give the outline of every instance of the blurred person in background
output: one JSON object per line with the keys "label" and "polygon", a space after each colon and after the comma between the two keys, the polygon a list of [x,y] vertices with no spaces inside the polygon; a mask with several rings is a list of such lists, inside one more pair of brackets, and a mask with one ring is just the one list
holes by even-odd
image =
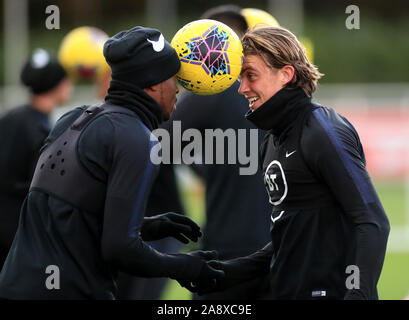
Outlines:
{"label": "blurred person in background", "polygon": [[103,45],[109,37],[105,32],[98,28],[89,26],[84,26],[73,29],[65,35],[59,48],[58,55],[60,61],[70,77],[76,83],[80,81],[87,83],[96,83],[96,95],[98,99],[103,100],[107,92],[111,78],[111,71],[103,55]]}
{"label": "blurred person in background", "polygon": [[[245,8],[241,10],[241,13],[245,18],[248,25],[249,29],[254,28],[260,27],[268,25],[269,26],[279,27],[280,26],[278,22],[272,15],[265,11],[260,9],[254,8]],[[314,64],[314,45],[311,39],[305,36],[301,36],[303,37],[299,37],[299,40],[305,48],[307,56],[310,62]]]}
{"label": "blurred person in background", "polygon": [[279,26],[279,24],[277,20],[271,15],[267,12],[263,10],[255,8],[244,8],[240,10],[240,12],[244,17],[247,23],[249,29],[260,26],[267,25],[265,24],[272,26]]}
{"label": "blurred person in background", "polygon": [[[116,280],[118,270],[141,277],[169,277],[182,282],[214,283],[224,273],[207,265],[206,259],[215,258],[215,253],[201,251],[188,254],[167,254],[159,252],[144,242],[172,236],[183,242],[196,241],[201,235],[200,228],[188,218],[174,213],[169,213],[152,217],[144,217],[148,195],[158,170],[150,156],[150,150],[160,142],[151,140],[151,133],[164,120],[168,119],[175,106],[178,89],[175,82],[175,76],[181,65],[175,51],[157,29],[137,27],[121,32],[106,41],[104,47],[104,55],[112,71],[112,79],[104,102],[96,105],[87,105],[74,109],[61,117],[47,138],[35,170],[29,192],[23,204],[18,230],[0,276],[0,298],[11,299],[114,299],[116,294]],[[51,265],[55,273],[47,277]],[[147,40],[155,41],[155,46]]]}
{"label": "blurred person in background", "polygon": [[[249,254],[263,247],[269,240],[269,217],[271,213],[271,209],[262,179],[261,171],[251,175],[240,175],[240,164],[217,164],[213,160],[214,164],[192,165],[193,170],[205,181],[205,201],[206,215],[203,239],[200,246],[204,250],[217,250],[222,259],[229,259]],[[173,121],[181,121],[182,132],[192,127],[199,130],[204,134],[205,129],[235,129],[236,135],[239,129],[246,129],[246,154],[249,154],[250,129],[257,130],[256,126],[247,121],[244,116],[248,108],[248,101],[238,93],[239,83],[235,82],[230,88],[221,93],[207,96],[202,96],[187,92],[179,99],[176,110],[165,125],[171,130]],[[222,292],[194,297],[198,299],[260,299],[268,293],[268,278],[266,276]],[[201,18],[217,20],[231,27],[241,39],[248,27],[245,19],[241,13],[241,8],[234,5],[222,5],[210,9],[204,13]],[[258,144],[262,141],[265,132],[258,129]],[[225,147],[225,160],[229,148]]]}
{"label": "blurred person in background", "polygon": [[[97,98],[102,99],[106,96],[111,78],[111,71],[103,55],[103,48],[104,44],[109,37],[105,32],[98,28],[87,26],[72,29],[64,38],[59,49],[59,57],[62,64],[66,69],[74,81],[92,82],[96,84],[97,92]],[[180,197],[173,166],[169,165],[161,164],[156,178],[149,195],[145,216],[148,217],[169,212],[175,212],[185,216],[185,212]],[[168,281],[168,278],[143,278],[132,276],[123,272],[119,272],[117,283],[118,288],[116,298],[123,300],[155,300],[160,298]],[[161,252],[167,253],[178,252],[181,247],[181,241],[171,237],[166,238],[154,241],[149,241],[149,245]]]}
{"label": "blurred person in background", "polygon": [[[273,210],[271,216],[271,241],[266,247],[248,256],[217,262],[208,262],[213,266],[225,270],[225,276],[218,284],[217,290],[226,289],[264,275],[270,274],[271,299],[378,299],[377,284],[382,270],[390,227],[388,219],[366,168],[365,154],[358,134],[351,123],[332,109],[312,102],[312,95],[322,74],[308,60],[305,49],[293,34],[284,28],[272,27],[262,27],[249,30],[243,37],[244,60],[239,91],[248,100],[249,108],[245,118],[261,129],[269,131],[260,148],[264,180]],[[189,288],[200,293],[212,292],[199,286]]]}
{"label": "blurred person in background", "polygon": [[36,49],[23,67],[20,76],[22,83],[30,90],[31,96],[29,104],[15,108],[3,116],[0,120],[0,242],[0,271],[6,258],[17,228],[20,212],[20,208],[29,189],[30,184],[40,152],[40,148],[51,129],[50,114],[58,105],[64,103],[69,98],[72,86],[65,71],[56,58],[44,49]]}

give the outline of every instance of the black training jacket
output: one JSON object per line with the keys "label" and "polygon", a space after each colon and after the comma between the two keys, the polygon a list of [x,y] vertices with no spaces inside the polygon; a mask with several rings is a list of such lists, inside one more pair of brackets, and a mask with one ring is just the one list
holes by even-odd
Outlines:
{"label": "black training jacket", "polygon": [[[240,265],[243,278],[260,275],[270,269],[272,299],[378,299],[376,286],[382,269],[389,231],[389,222],[366,169],[364,152],[358,135],[351,123],[332,109],[314,104],[301,89],[290,89],[284,88],[264,104],[253,112],[249,111],[246,117],[258,127],[268,131],[260,151],[265,186],[273,209],[271,217],[271,242],[264,249],[249,256],[230,261]],[[355,270],[359,270],[359,278],[347,278],[358,274]]]}
{"label": "black training jacket", "polygon": [[[150,189],[158,169],[150,160],[150,151],[158,143],[151,134],[161,120],[161,111],[156,102],[141,90],[129,88],[124,91],[125,84],[112,83],[106,101],[120,109],[125,107],[133,111],[134,115],[115,112],[98,115],[89,122],[79,137],[76,148],[77,157],[83,168],[94,178],[106,186],[106,195],[102,211],[93,213],[73,205],[64,199],[53,196],[52,189],[50,193],[35,188],[30,191],[23,204],[18,230],[0,277],[0,297],[8,299],[113,299],[116,291],[115,279],[118,270],[141,277],[170,277],[178,279],[194,279],[200,271],[196,259],[186,259],[186,255],[160,253],[142,241],[139,233]],[[47,139],[43,152],[84,112],[84,108],[78,108],[67,113],[59,120]],[[56,170],[60,170],[63,155],[56,153]],[[59,285],[54,281],[56,266],[59,271]],[[77,188],[88,188],[78,182]]]}
{"label": "black training jacket", "polygon": [[15,234],[17,228],[20,211],[21,206],[28,191],[39,153],[41,147],[50,130],[49,118],[47,114],[40,112],[30,105],[25,105],[13,109],[7,112],[0,120],[0,271],[6,258]]}

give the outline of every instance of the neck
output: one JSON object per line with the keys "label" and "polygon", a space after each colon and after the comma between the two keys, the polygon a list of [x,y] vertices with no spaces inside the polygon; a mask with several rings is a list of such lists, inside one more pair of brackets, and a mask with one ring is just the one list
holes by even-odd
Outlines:
{"label": "neck", "polygon": [[310,98],[299,88],[293,89],[283,88],[261,106],[253,112],[248,112],[245,117],[259,128],[265,130],[270,130],[273,134],[278,136],[291,125],[298,116],[300,114],[309,106]]}
{"label": "neck", "polygon": [[108,103],[125,107],[134,111],[150,130],[156,129],[163,120],[163,116],[161,108],[153,98],[142,89],[127,83],[116,80],[111,80],[107,95],[104,100]]}
{"label": "neck", "polygon": [[33,96],[31,101],[32,107],[36,110],[46,114],[48,114],[52,112],[56,105],[56,103],[52,96],[47,95],[43,95],[39,94],[41,95],[35,95]]}

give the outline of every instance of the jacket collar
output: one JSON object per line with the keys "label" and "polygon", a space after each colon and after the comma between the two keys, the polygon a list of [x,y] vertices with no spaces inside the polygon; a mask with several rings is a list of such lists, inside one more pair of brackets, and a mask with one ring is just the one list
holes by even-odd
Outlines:
{"label": "jacket collar", "polygon": [[246,113],[246,119],[253,123],[257,127],[264,130],[270,130],[274,135],[278,136],[289,127],[292,125],[299,114],[303,112],[310,104],[311,98],[307,96],[301,88],[283,88],[262,105],[254,111],[250,110]]}
{"label": "jacket collar", "polygon": [[111,80],[110,86],[108,92],[104,100],[109,103],[127,108],[135,112],[141,120],[151,131],[157,128],[163,120],[163,115],[162,110],[158,103],[142,89],[130,84],[116,80]]}

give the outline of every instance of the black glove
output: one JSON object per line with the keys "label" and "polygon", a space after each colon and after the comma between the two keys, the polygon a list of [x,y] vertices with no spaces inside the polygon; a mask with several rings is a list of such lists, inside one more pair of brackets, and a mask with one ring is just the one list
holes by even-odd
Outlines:
{"label": "black glove", "polygon": [[211,250],[207,251],[201,250],[196,250],[186,254],[188,255],[200,258],[206,261],[208,261],[218,259],[219,254],[218,253],[216,250]]}
{"label": "black glove", "polygon": [[179,284],[192,292],[198,292],[199,289],[206,288],[211,288],[215,287],[220,280],[224,277],[224,271],[213,268],[206,262],[213,259],[217,259],[218,255],[218,251],[203,251],[199,250],[189,253],[188,255],[202,259],[203,263],[199,275],[195,279],[191,279],[191,281],[178,279]]}
{"label": "black glove", "polygon": [[239,284],[243,282],[243,280],[240,269],[239,265],[237,263],[233,263],[226,261],[212,260],[207,262],[208,266],[211,268],[222,271],[224,272],[224,276],[219,278],[215,282],[210,285],[206,285],[198,283],[193,283],[193,286],[196,286],[195,291],[199,296],[202,295],[222,291]]}
{"label": "black glove", "polygon": [[200,228],[197,224],[187,217],[182,215],[170,212],[163,214],[144,218],[141,229],[141,236],[144,241],[151,241],[160,239],[171,236],[186,244],[191,240],[197,242],[198,238],[202,235]]}
{"label": "black glove", "polygon": [[[199,283],[195,290],[200,295],[219,291],[223,291],[232,287],[265,275],[268,275],[270,271],[270,265],[272,253],[272,244],[268,243],[266,246],[250,255],[222,261],[212,260],[207,262],[209,268],[224,271],[225,275],[217,280],[215,285],[207,286],[201,286]],[[193,282],[193,286],[197,285]]]}

